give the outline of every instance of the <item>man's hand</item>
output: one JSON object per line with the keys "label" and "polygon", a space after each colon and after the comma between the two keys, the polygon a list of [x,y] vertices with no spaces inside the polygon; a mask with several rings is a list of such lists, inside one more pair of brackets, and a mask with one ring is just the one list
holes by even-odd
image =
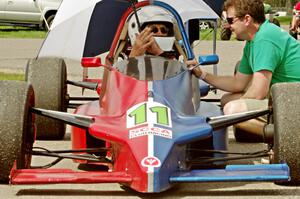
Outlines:
{"label": "man's hand", "polygon": [[146,27],[141,33],[136,35],[136,39],[131,51],[130,55],[128,56],[131,57],[140,56],[145,54],[146,50],[151,46],[154,41],[153,34],[151,31],[151,28]]}
{"label": "man's hand", "polygon": [[188,69],[193,71],[193,72],[197,78],[201,78],[201,77],[203,74],[203,72],[199,66],[198,61],[197,63],[196,59],[192,59],[194,60],[190,60],[186,61],[186,64]]}
{"label": "man's hand", "polygon": [[191,71],[192,70],[197,66],[199,65],[197,61],[195,60],[197,59],[192,59],[194,60],[188,60],[184,63],[187,65],[187,69],[188,67]]}
{"label": "man's hand", "polygon": [[136,35],[136,39],[129,56],[130,57],[140,56],[145,54],[146,52],[146,51],[152,54],[157,55],[158,55],[164,52],[159,48],[159,47],[155,41],[150,27],[146,27],[140,34]]}

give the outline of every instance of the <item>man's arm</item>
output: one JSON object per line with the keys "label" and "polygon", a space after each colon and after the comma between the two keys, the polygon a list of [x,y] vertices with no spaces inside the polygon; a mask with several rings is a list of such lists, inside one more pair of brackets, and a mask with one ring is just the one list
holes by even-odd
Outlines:
{"label": "man's arm", "polygon": [[259,99],[264,99],[267,95],[268,94],[271,81],[272,77],[272,72],[267,70],[262,70],[257,72],[256,71],[253,75],[253,78],[250,86],[242,97],[242,98]]}
{"label": "man's arm", "polygon": [[[199,78],[201,78],[206,82],[215,87],[224,91],[235,93],[242,92],[246,89],[252,77],[252,75],[246,75],[239,72],[235,73],[237,74],[233,76],[218,76],[208,73],[204,72],[198,67],[194,69],[193,70],[194,74]],[[205,74],[203,77],[203,73]]]}

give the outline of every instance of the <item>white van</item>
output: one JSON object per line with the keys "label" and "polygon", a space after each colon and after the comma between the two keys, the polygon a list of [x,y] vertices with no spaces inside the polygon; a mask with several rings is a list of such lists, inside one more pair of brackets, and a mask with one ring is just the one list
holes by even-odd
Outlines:
{"label": "white van", "polygon": [[46,20],[50,27],[57,11],[62,1],[63,0],[0,0],[0,24],[5,25],[9,24],[10,25],[20,25],[37,26],[41,28],[48,28],[44,20]]}

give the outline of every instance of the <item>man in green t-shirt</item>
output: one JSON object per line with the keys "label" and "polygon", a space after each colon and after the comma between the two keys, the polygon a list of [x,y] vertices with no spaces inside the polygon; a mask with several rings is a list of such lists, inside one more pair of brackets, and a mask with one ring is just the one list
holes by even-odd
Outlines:
{"label": "man in green t-shirt", "polygon": [[[205,72],[198,67],[194,69],[195,75],[219,89],[229,92],[222,97],[221,102],[225,114],[230,114],[252,110],[262,109],[266,109],[268,105],[268,94],[272,84],[280,82],[300,82],[300,44],[285,31],[276,26],[265,19],[263,2],[260,0],[227,0],[224,6],[227,16],[227,20],[229,27],[235,34],[237,39],[246,41],[242,57],[239,68],[234,76],[217,76]],[[257,120],[252,120],[236,125],[236,128],[247,130],[241,133],[246,133],[258,137],[262,137],[263,129],[265,124]]]}

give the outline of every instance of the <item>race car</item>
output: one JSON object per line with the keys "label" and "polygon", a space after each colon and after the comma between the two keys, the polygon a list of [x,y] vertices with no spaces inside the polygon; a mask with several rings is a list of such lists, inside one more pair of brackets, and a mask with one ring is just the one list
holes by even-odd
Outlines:
{"label": "race car", "polygon": [[[200,99],[200,83],[183,61],[150,55],[127,58],[121,55],[131,50],[127,28],[130,20],[142,9],[150,6],[168,13],[175,18],[174,43],[172,51],[176,51],[184,61],[194,59],[194,55],[189,42],[181,16],[174,7],[179,1],[144,1],[130,5],[122,15],[104,64],[98,56],[82,57],[83,81],[67,80],[66,65],[62,58],[40,57],[29,62],[26,71],[26,82],[8,81],[1,81],[1,110],[0,181],[15,184],[91,183],[117,183],[142,193],[158,193],[169,189],[177,183],[194,182],[269,181],[287,184],[299,183],[299,136],[294,136],[297,132],[299,115],[293,107],[300,104],[294,93],[300,90],[299,84],[277,84],[272,89],[272,108],[231,115],[223,115],[222,110],[217,104]],[[265,150],[253,152],[228,152],[228,135],[225,127],[263,115],[269,115],[272,119],[265,133],[268,146]],[[53,140],[64,138],[66,124],[72,125],[71,136],[72,149],[54,150],[33,147],[35,138]],[[90,166],[103,166],[98,170],[73,170],[69,168],[49,168],[64,159],[73,159],[75,164]],[[93,90],[97,93],[98,98],[87,97],[75,98],[68,96],[67,84],[81,88]],[[257,157],[266,157],[270,159],[271,164],[232,164],[232,161]],[[57,157],[55,161],[39,167],[31,167],[31,156]],[[91,67],[101,67],[104,75],[96,79],[89,78],[86,71]],[[219,61],[215,54],[198,58],[200,65],[213,64]],[[73,113],[66,112],[67,108],[75,108]],[[79,100],[81,104],[71,104],[72,100]]]}

